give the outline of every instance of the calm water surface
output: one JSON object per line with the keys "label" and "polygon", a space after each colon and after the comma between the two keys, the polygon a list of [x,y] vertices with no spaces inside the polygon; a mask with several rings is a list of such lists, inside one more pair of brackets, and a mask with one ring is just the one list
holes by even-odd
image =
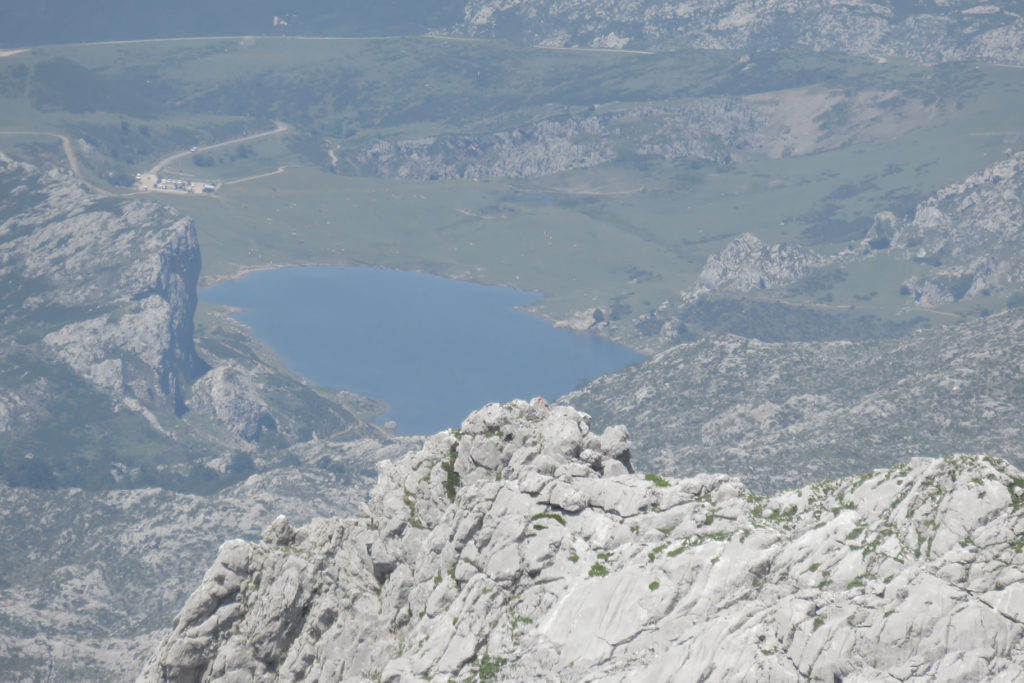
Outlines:
{"label": "calm water surface", "polygon": [[621,368],[643,357],[630,349],[596,337],[553,328],[545,319],[515,308],[538,300],[539,294],[500,287],[490,287],[423,274],[365,268],[302,267],[255,272],[237,280],[221,283],[199,293],[203,301],[243,308],[237,318],[276,351],[290,369],[319,385],[350,391],[384,401],[391,408],[382,420],[396,420],[399,434],[428,434],[459,425],[467,414],[489,402],[543,396],[551,400],[573,389],[578,383]]}

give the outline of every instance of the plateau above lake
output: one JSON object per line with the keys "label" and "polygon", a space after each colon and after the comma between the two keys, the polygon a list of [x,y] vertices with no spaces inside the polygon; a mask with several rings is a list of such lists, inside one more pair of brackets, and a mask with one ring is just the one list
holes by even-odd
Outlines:
{"label": "plateau above lake", "polygon": [[223,282],[201,292],[201,300],[243,309],[236,317],[273,348],[291,369],[316,384],[369,396],[387,403],[390,409],[384,418],[395,421],[400,434],[427,434],[458,425],[465,415],[486,402],[543,396],[555,399],[580,383],[642,359],[635,351],[604,339],[553,327],[549,321],[518,308],[534,302],[541,295],[508,288],[486,286],[417,273],[365,268],[300,267],[255,272],[233,281]]}

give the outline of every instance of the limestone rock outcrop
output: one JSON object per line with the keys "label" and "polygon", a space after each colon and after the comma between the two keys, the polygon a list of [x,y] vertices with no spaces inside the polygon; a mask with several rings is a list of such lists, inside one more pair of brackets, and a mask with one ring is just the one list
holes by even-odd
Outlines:
{"label": "limestone rock outcrop", "polygon": [[806,275],[812,270],[828,263],[828,259],[807,248],[796,245],[778,244],[768,245],[750,233],[744,233],[732,241],[718,254],[710,256],[698,277],[696,287],[697,292],[730,289],[744,292],[756,289],[768,289],[791,283]]}
{"label": "limestone rock outcrop", "polygon": [[1024,562],[1022,558],[1024,475],[998,458],[958,456],[940,460],[920,459],[889,469],[758,498],[731,477],[709,474],[679,481],[631,472],[628,434],[619,426],[595,434],[585,413],[536,400],[489,406],[469,416],[459,429],[434,435],[420,451],[378,466],[379,480],[360,518],[316,521],[298,529],[279,517],[258,542],[228,541],[140,677],[139,681],[288,680],[666,680],[680,676],[693,680],[892,679],[1024,677]]}
{"label": "limestone rock outcrop", "polygon": [[737,97],[709,97],[673,106],[654,106],[648,103],[631,106],[615,106],[609,113],[563,114],[514,129],[474,134],[447,135],[398,141],[377,141],[355,151],[338,148],[338,155],[346,167],[380,177],[423,180],[472,179],[491,177],[539,177],[597,165],[626,156],[667,159],[689,158],[724,164],[729,162],[732,150],[767,147],[770,143],[766,128],[771,119],[769,114]]}
{"label": "limestone rock outcrop", "polygon": [[273,424],[273,419],[253,380],[252,374],[237,364],[229,362],[216,367],[194,383],[189,404],[191,408],[209,416],[224,425],[229,431],[247,441],[255,441],[259,436],[265,424]]}

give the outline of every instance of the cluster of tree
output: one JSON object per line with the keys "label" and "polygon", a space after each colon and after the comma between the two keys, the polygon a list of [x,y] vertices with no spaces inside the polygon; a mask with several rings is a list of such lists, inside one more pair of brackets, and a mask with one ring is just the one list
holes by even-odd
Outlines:
{"label": "cluster of tree", "polygon": [[770,342],[849,340],[863,340],[898,337],[921,325],[926,319],[917,317],[899,322],[887,321],[874,315],[849,312],[830,312],[803,306],[776,302],[770,303],[727,297],[701,299],[685,308],[677,330],[682,340],[689,341],[708,334],[732,334]]}

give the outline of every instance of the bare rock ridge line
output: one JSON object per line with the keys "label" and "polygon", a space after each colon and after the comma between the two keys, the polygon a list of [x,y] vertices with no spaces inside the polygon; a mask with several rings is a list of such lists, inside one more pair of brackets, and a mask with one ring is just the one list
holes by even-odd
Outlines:
{"label": "bare rock ridge line", "polygon": [[874,56],[901,56],[925,62],[954,61],[983,61],[1019,66],[1024,58],[1024,21],[1018,11],[1005,7],[967,2],[950,3],[960,11],[943,11],[941,7],[922,3],[914,6],[892,2],[864,3],[843,1],[825,5],[774,0],[741,3],[728,1],[663,3],[652,0],[624,3],[613,0],[570,0],[553,4],[539,0],[470,0],[465,7],[464,21],[451,29],[457,35],[518,40],[551,47],[627,48],[660,50],[685,48],[751,50],[805,49]]}
{"label": "bare rock ridge line", "polygon": [[925,459],[759,498],[734,478],[715,474],[679,480],[631,473],[629,437],[622,426],[592,432],[588,415],[537,400],[487,405],[455,429],[429,437],[420,451],[378,465],[378,482],[359,518],[317,520],[297,530],[280,516],[257,543],[227,541],[138,680],[142,681],[295,680],[666,680],[675,675],[694,680],[871,679],[902,680],[1019,678],[1024,675],[1024,574],[1019,567],[1024,529],[1024,475],[1001,459],[978,456]]}
{"label": "bare rock ridge line", "polygon": [[[687,158],[728,165],[755,152],[778,158],[838,147],[851,140],[868,139],[883,129],[903,128],[937,106],[914,97],[896,104],[888,92],[860,92],[853,94],[796,89],[783,93],[700,96],[681,102],[657,104],[605,105],[586,112],[564,113],[516,128],[372,142],[353,148],[338,145],[330,150],[335,168],[382,178],[426,180],[475,179],[492,177],[533,178],[596,166],[627,157],[672,160]],[[852,102],[863,115],[841,127],[828,126],[826,112],[844,102]],[[749,56],[739,61],[753,68]]]}

